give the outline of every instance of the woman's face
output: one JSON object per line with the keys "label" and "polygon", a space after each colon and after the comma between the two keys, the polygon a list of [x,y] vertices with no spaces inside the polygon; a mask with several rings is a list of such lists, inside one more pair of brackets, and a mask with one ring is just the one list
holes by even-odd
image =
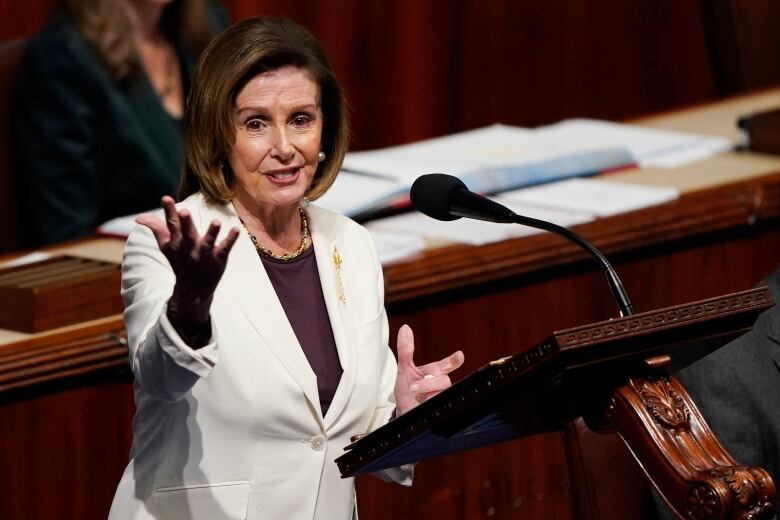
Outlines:
{"label": "woman's face", "polygon": [[233,173],[235,195],[242,198],[249,196],[251,201],[258,205],[282,207],[297,205],[305,194],[317,170],[323,124],[318,86],[307,71],[293,66],[287,66],[257,75],[244,86],[236,98],[234,115],[236,128],[235,142],[227,157]]}

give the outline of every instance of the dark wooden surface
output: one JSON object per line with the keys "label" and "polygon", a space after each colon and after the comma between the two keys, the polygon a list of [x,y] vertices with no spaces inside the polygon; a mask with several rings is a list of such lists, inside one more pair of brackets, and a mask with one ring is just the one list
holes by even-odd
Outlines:
{"label": "dark wooden surface", "polygon": [[30,333],[35,333],[121,313],[123,305],[120,295],[120,266],[113,263],[75,257],[60,256],[53,258],[0,270],[0,306],[4,311],[0,316],[0,328]]}
{"label": "dark wooden surface", "polygon": [[134,410],[131,375],[127,363],[127,352],[121,318],[117,317],[88,326],[0,347],[0,486],[4,490],[0,502],[0,519],[105,519],[116,486],[127,462],[132,433],[131,421]]}

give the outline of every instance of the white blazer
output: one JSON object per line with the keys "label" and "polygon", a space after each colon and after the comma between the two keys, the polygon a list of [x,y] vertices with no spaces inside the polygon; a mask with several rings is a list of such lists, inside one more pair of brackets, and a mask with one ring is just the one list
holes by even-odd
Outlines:
{"label": "white blazer", "polygon": [[[353,479],[341,479],[335,461],[353,435],[373,430],[388,421],[395,406],[392,394],[397,364],[388,344],[388,325],[383,303],[382,269],[367,230],[344,217],[309,204],[307,211],[322,288],[344,374],[325,417],[321,415],[317,382],[251,241],[243,232],[231,252],[211,308],[212,338],[208,345],[195,351],[185,344],[166,318],[166,304],[176,279],[149,230],[138,225],[127,240],[122,269],[122,289],[137,410],[134,420],[131,460],[119,484],[109,516],[110,520],[345,519],[353,518],[356,510]],[[242,228],[232,206],[207,206],[201,195],[193,195],[178,205],[189,210],[200,233],[215,219],[222,222],[221,239],[231,227]],[[389,477],[407,485],[412,481],[409,467],[390,472]],[[338,269],[332,255],[337,251],[342,261]],[[338,281],[343,285],[343,298],[339,298]]]}

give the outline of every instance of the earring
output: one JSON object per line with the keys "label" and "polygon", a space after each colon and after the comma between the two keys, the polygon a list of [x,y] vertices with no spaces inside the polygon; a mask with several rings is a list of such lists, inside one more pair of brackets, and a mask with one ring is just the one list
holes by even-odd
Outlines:
{"label": "earring", "polygon": [[318,154],[317,158],[318,162],[322,162],[325,160],[326,156],[326,154],[322,151],[321,150]]}

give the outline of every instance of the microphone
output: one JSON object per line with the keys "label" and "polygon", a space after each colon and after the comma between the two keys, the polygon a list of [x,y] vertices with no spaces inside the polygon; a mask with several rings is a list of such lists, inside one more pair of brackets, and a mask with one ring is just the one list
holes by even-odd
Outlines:
{"label": "microphone", "polygon": [[471,192],[461,180],[451,175],[438,173],[419,176],[411,187],[410,196],[412,204],[419,212],[437,220],[450,221],[463,217],[499,223],[514,223],[536,228],[560,235],[585,249],[596,261],[605,273],[610,289],[618,306],[621,317],[634,314],[633,306],[616,272],[604,255],[594,246],[582,237],[568,229],[553,223],[516,214],[508,208],[476,193]]}
{"label": "microphone", "polygon": [[438,173],[421,176],[414,181],[410,191],[410,198],[413,206],[422,213],[437,220],[450,221],[463,217],[499,223],[512,223],[515,215],[511,210],[489,199],[468,190],[464,183],[456,177]]}

